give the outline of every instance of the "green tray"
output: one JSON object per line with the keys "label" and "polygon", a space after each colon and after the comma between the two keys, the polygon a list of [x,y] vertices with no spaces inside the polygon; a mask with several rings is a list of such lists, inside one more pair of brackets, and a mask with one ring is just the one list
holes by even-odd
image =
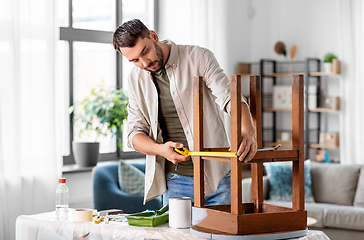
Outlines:
{"label": "green tray", "polygon": [[150,227],[154,227],[165,223],[169,218],[169,213],[165,212],[168,211],[168,205],[166,205],[166,206],[159,210],[155,211],[147,211],[139,213],[137,213],[125,216],[127,218],[129,226],[130,225],[137,226]]}

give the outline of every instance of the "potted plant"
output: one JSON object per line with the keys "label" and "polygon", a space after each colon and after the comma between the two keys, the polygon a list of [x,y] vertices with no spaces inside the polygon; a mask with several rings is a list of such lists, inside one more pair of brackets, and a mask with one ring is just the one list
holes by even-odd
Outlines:
{"label": "potted plant", "polygon": [[121,137],[124,121],[127,117],[127,112],[126,107],[128,103],[128,98],[123,90],[114,88],[106,87],[102,81],[96,88],[92,89],[90,93],[81,101],[69,107],[69,113],[73,115],[73,125],[78,127],[79,131],[78,132],[79,136],[86,134],[90,135],[92,132],[95,137],[94,142],[78,142],[74,141],[72,144],[72,148],[76,163],[80,166],[87,167],[96,165],[99,158],[99,146],[98,137],[102,135],[106,136],[109,134],[116,136],[118,143],[118,147],[122,150],[122,142]]}
{"label": "potted plant", "polygon": [[332,71],[332,65],[333,59],[337,59],[337,56],[335,54],[331,53],[328,53],[324,56],[323,63],[324,72],[329,73],[333,72]]}

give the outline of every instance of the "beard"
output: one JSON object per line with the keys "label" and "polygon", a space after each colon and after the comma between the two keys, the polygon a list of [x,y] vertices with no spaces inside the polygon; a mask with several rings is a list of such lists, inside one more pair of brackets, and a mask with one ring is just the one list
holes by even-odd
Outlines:
{"label": "beard", "polygon": [[[157,60],[156,60],[152,62],[145,68],[144,69],[148,71],[153,73],[157,72],[162,69],[164,61],[164,59],[163,52],[161,48],[158,44],[154,42],[154,45],[156,50]],[[156,63],[156,70],[152,71],[154,70],[147,69],[149,68]]]}

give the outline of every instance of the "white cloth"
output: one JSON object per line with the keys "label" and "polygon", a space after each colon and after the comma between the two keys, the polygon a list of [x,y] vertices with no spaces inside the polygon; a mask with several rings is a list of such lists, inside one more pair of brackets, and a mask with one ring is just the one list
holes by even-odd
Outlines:
{"label": "white cloth", "polygon": [[[203,122],[204,126],[203,130],[205,147],[229,147],[230,145],[224,125],[223,111],[230,113],[230,81],[219,65],[212,52],[207,49],[196,46],[182,45],[177,45],[168,40],[164,43],[171,45],[171,49],[169,58],[165,66],[170,83],[171,94],[189,146],[193,149],[193,76],[202,76],[204,81],[203,92],[204,93],[203,102],[204,117]],[[129,78],[128,89],[129,102],[128,109],[128,144],[133,149],[132,140],[136,134],[141,133],[156,141],[158,132],[158,95],[150,73],[137,67],[131,71]],[[145,202],[146,201],[161,195],[166,192],[164,169],[164,161],[154,156],[146,156]],[[219,182],[227,173],[230,169],[230,163],[215,161],[206,161],[205,166],[205,194],[208,195],[216,191]],[[242,102],[246,103],[245,99],[242,95]]]}
{"label": "white cloth", "polygon": [[[27,216],[23,215],[18,217],[16,221],[16,240],[64,240],[83,239],[94,240],[105,239],[110,240],[131,239],[135,240],[144,239],[162,239],[185,240],[199,240],[206,239],[190,234],[190,228],[180,229],[176,229],[168,227],[168,223],[155,227],[145,227],[129,226],[127,222],[119,222],[109,221],[109,225],[102,222],[98,224],[91,222],[80,222],[76,223],[71,221],[55,221],[55,212],[47,212],[39,214]],[[330,240],[325,233],[321,231],[308,230],[307,235],[302,237],[291,239],[304,240]],[[261,235],[256,238],[261,240]]]}
{"label": "white cloth", "polygon": [[28,0],[0,1],[0,27],[1,31],[0,38],[0,89],[0,239],[15,239],[15,219],[21,214],[29,214],[54,210],[55,205],[55,191],[57,183],[57,178],[61,175],[62,157],[56,152],[57,139],[56,132],[55,89],[55,48],[57,41],[55,19],[55,1],[41,0],[36,2]]}

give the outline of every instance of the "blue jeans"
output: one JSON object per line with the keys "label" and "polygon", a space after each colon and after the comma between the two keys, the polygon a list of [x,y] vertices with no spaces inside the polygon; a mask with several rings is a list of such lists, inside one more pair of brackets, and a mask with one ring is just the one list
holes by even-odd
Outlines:
{"label": "blue jeans", "polygon": [[[194,204],[194,177],[188,177],[171,173],[166,174],[167,188],[167,192],[163,196],[163,206],[168,204],[169,200],[169,197],[191,197],[192,207]],[[230,182],[231,176],[230,172],[221,179],[218,186],[217,191],[210,195],[205,197],[205,205],[212,205],[231,204],[231,186]]]}

